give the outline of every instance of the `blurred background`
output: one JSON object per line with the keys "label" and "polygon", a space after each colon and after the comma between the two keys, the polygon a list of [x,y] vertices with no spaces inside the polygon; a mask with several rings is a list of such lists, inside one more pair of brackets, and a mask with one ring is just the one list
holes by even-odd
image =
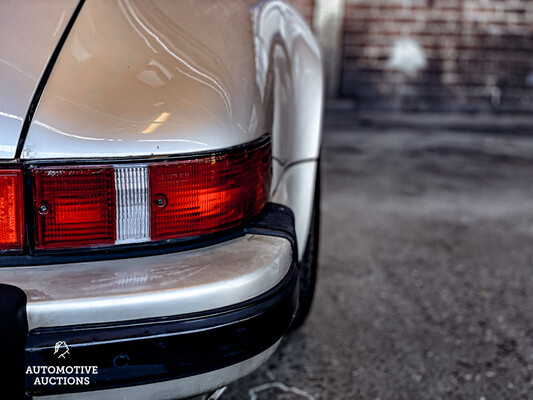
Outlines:
{"label": "blurred background", "polygon": [[533,108],[533,57],[533,2],[526,0],[292,0],[293,5],[300,11],[312,27],[323,48],[327,68],[329,97],[351,98],[357,108],[366,110],[464,112],[531,112]]}
{"label": "blurred background", "polygon": [[303,327],[287,336],[270,361],[256,372],[230,386],[222,398],[227,400],[359,399],[363,400],[472,399],[476,400],[533,399],[533,0],[291,0],[310,24],[323,49],[327,84],[327,98],[322,155],[322,209],[318,282],[311,314]]}

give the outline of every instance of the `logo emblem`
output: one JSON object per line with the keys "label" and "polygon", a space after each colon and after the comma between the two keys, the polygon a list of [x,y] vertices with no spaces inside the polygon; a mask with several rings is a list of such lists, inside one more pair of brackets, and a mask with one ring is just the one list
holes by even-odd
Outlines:
{"label": "logo emblem", "polygon": [[66,355],[69,354],[69,348],[66,342],[64,341],[58,341],[57,343],[56,341],[55,347],[54,354],[58,354],[59,352],[58,358],[62,358],[66,359]]}

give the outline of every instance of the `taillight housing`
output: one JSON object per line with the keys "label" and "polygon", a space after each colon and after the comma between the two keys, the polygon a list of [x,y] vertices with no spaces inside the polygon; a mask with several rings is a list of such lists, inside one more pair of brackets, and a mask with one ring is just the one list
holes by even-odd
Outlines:
{"label": "taillight housing", "polygon": [[114,169],[110,167],[53,167],[37,168],[32,171],[34,188],[34,211],[36,218],[36,228],[35,245],[36,249],[84,247],[115,244],[115,192]]}
{"label": "taillight housing", "polygon": [[32,247],[39,251],[50,251],[93,248],[124,244],[179,240],[197,237],[237,228],[258,214],[268,199],[271,181],[271,151],[270,142],[266,136],[251,144],[218,152],[164,160],[142,160],[138,163],[133,162],[104,165],[88,165],[38,166],[30,168],[33,192],[33,232]]}
{"label": "taillight housing", "polygon": [[22,171],[15,169],[0,169],[0,250],[18,250],[22,249],[24,243],[23,192],[22,186],[23,182],[22,175]]}

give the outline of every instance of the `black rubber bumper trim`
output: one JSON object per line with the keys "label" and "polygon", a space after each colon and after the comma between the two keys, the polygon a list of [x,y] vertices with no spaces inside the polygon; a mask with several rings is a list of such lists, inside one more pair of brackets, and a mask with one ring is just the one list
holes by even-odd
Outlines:
{"label": "black rubber bumper trim", "polygon": [[[181,378],[213,371],[248,359],[266,350],[280,339],[291,323],[297,303],[297,268],[294,264],[282,282],[270,291],[255,299],[232,307],[216,310],[206,314],[193,314],[124,323],[118,326],[111,324],[102,324],[96,327],[81,326],[41,329],[30,332],[26,352],[26,365],[34,371],[41,366],[98,366],[98,374],[75,375],[76,377],[88,377],[87,384],[75,385],[42,385],[46,376],[65,377],[74,375],[33,373],[26,375],[27,392],[33,395],[49,395],[136,385]],[[63,345],[55,355],[55,344],[64,341],[69,349],[64,358],[58,358],[67,349]]]}
{"label": "black rubber bumper trim", "polygon": [[290,208],[274,203],[267,203],[258,217],[250,222],[250,224],[244,229],[244,233],[249,234],[256,234],[286,238],[291,244],[293,255],[293,259],[294,263],[298,264],[298,254],[297,239],[295,229],[295,221],[293,212]]}
{"label": "black rubber bumper trim", "polygon": [[0,386],[2,389],[2,393],[10,393],[10,399],[24,399],[25,383],[24,375],[25,371],[24,358],[24,352],[28,330],[28,326],[26,312],[26,294],[20,288],[10,285],[0,284]]}

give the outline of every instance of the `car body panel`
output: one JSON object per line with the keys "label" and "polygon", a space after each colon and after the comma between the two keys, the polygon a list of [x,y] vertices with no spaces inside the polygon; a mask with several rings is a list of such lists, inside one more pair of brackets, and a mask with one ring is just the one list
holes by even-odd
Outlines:
{"label": "car body panel", "polygon": [[318,155],[322,100],[322,71],[319,51],[310,31],[298,14],[281,0],[268,2],[220,0],[216,2],[141,0],[92,0],[84,4],[50,76],[30,128],[22,154],[23,159],[77,158],[133,155],[137,156],[195,152],[229,147],[251,141],[271,130],[275,140],[274,157],[284,164]]}
{"label": "car body panel", "polygon": [[300,15],[284,1],[260,1],[252,13],[255,47],[257,80],[265,103],[272,104],[272,119],[273,153],[276,162],[284,167],[297,161],[317,159],[320,151],[323,100],[324,92],[322,61],[321,54],[311,31]]}
{"label": "car body panel", "polygon": [[45,2],[37,0],[8,0],[0,2],[0,24],[2,31],[2,37],[0,41],[0,80],[1,84],[0,97],[0,159],[10,159],[14,157],[24,121],[35,90],[43,72],[67,24],[78,4],[78,0],[58,0],[51,2]]}
{"label": "car body panel", "polygon": [[307,214],[312,211],[314,196],[314,192],[309,193],[309,190],[315,188],[316,174],[319,173],[318,164],[315,160],[314,162],[308,162],[300,163],[288,168],[284,171],[272,196],[272,201],[278,204],[290,205],[291,209],[294,213],[296,235],[298,239],[298,258],[301,260],[305,251],[305,245],[310,225],[310,215]]}
{"label": "car body panel", "polygon": [[273,181],[272,192],[272,201],[289,207],[295,214],[295,226],[298,243],[298,257],[302,260],[309,231],[315,187],[315,179],[320,151],[324,89],[322,61],[320,51],[309,28],[298,13],[284,1],[261,1],[253,11],[256,63],[258,86],[263,88],[264,98],[272,97],[265,103],[272,104]]}
{"label": "car body panel", "polygon": [[[91,0],[84,3],[51,74],[29,131],[22,155],[23,159],[75,158],[179,154],[225,148],[251,141],[266,133],[266,125],[255,82],[254,53],[249,7],[252,3],[227,0],[212,2],[153,0]],[[229,21],[239,29],[228,28]]]}

